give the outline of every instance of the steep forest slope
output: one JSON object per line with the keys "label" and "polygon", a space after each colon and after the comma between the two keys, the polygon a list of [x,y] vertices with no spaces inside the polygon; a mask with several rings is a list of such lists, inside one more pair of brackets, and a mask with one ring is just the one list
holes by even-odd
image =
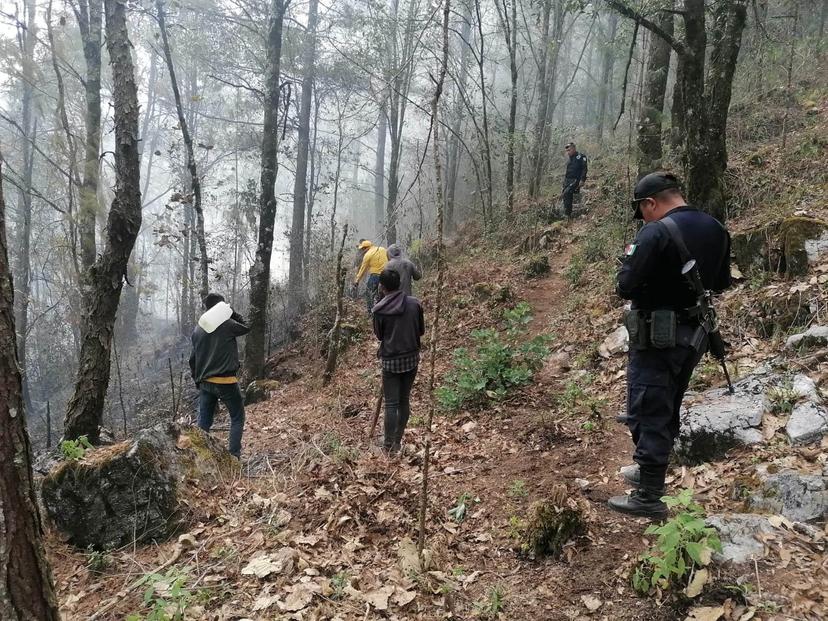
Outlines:
{"label": "steep forest slope", "polygon": [[[628,192],[624,161],[596,156],[580,216],[569,223],[540,224],[535,207],[525,206],[520,227],[490,235],[468,225],[451,240],[437,366],[437,382],[453,369],[453,351],[472,347],[471,331],[492,328],[506,340],[504,312],[527,304],[532,317],[519,339],[548,334],[549,356],[530,384],[435,417],[426,542],[429,566],[418,569],[415,547],[427,396],[427,356],[413,391],[413,412],[402,457],[388,458],[366,437],[379,386],[374,340],[361,302],[347,303],[348,336],[333,383],[320,386],[326,325],[311,316],[302,339],[269,362],[278,379],[269,385],[269,399],[248,408],[241,472],[207,490],[194,489],[183,538],[154,546],[84,554],[67,548],[52,534],[49,543],[65,619],[167,618],[148,613],[181,603],[188,619],[435,619],[446,618],[667,620],[684,619],[689,608],[704,605],[721,615],[695,618],[816,619],[828,615],[824,530],[783,520],[764,536],[764,549],[753,563],[714,566],[707,589],[693,602],[664,593],[640,597],[629,584],[636,558],[652,541],[645,521],[623,517],[606,509],[606,498],[626,489],[617,469],[630,462],[631,444],[626,429],[614,420],[624,407],[624,356],[601,347],[619,323],[621,304],[611,289],[617,253],[633,236],[626,209]],[[803,86],[787,123],[785,149],[778,129],[759,129],[786,106],[772,99],[754,108],[734,111],[730,180],[735,193],[729,227],[737,233],[790,216],[828,220],[828,92]],[[825,323],[828,257],[800,277],[759,270],[742,273],[720,304],[733,374],[741,379],[765,363],[780,373],[807,373],[823,391],[828,370],[825,351],[783,350],[785,337],[811,324]],[[723,459],[673,467],[668,480],[670,491],[691,488],[708,514],[742,512],[757,483],[757,466],[822,474],[826,444],[791,446],[784,434],[784,414],[766,417],[762,443],[731,448]],[[566,544],[557,560],[532,559],[521,551],[521,536],[535,501],[548,497],[561,484],[584,512],[586,530]],[[696,373],[689,402],[709,387],[721,391],[723,379],[717,365],[705,360]],[[426,278],[419,291],[429,318],[433,317],[434,267],[426,261]],[[817,302],[809,313],[780,326],[779,317],[789,314],[792,297]]]}

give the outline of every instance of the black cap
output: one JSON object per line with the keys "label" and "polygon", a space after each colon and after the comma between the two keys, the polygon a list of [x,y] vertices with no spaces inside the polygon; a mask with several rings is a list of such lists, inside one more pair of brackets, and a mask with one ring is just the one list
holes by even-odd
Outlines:
{"label": "black cap", "polygon": [[569,142],[565,145],[565,149],[571,148],[569,147],[575,148],[576,146],[574,142]]}
{"label": "black cap", "polygon": [[631,202],[634,212],[634,219],[644,219],[640,209],[640,201],[653,196],[667,189],[680,189],[681,186],[677,177],[671,173],[660,171],[643,176],[637,183],[634,189],[634,198]]}

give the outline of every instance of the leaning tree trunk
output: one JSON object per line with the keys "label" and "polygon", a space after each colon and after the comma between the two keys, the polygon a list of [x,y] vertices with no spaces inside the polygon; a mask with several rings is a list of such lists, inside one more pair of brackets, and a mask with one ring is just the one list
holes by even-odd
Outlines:
{"label": "leaning tree trunk", "polygon": [[51,621],[60,619],[52,580],[42,541],[42,527],[32,479],[31,452],[22,397],[22,382],[16,353],[13,290],[6,243],[5,206],[0,173],[0,617],[5,621]]}
{"label": "leaning tree trunk", "polygon": [[275,222],[276,206],[275,185],[278,167],[278,129],[279,83],[283,25],[288,0],[272,0],[267,46],[267,67],[261,163],[261,186],[258,240],[255,259],[250,271],[249,321],[250,330],[245,341],[245,372],[249,379],[261,378],[264,374],[270,279],[270,268]]}
{"label": "leaning tree trunk", "polygon": [[73,396],[70,400],[64,426],[64,437],[72,440],[84,435],[93,443],[98,441],[110,371],[110,352],[115,319],[128,262],[141,224],[140,161],[138,150],[138,120],[139,110],[131,51],[126,22],[126,6],[118,0],[105,0],[106,39],[113,79],[112,93],[114,113],[116,188],[107,223],[105,249],[88,271],[87,280],[88,289],[84,299],[84,311],[78,376]]}
{"label": "leaning tree trunk", "polygon": [[[663,159],[662,136],[663,113],[666,93],[671,51],[669,43],[661,37],[653,35],[649,47],[644,100],[639,120],[637,141],[638,151],[638,178],[662,167]],[[663,11],[656,22],[667,33],[672,35],[674,18],[671,12]]]}
{"label": "leaning tree trunk", "polygon": [[81,262],[84,270],[88,270],[96,260],[96,218],[98,210],[98,194],[100,163],[99,158],[101,135],[101,77],[102,7],[101,0],[77,0],[78,7],[74,7],[82,39],[86,70],[84,83],[85,105],[85,141],[84,176],[80,191],[80,198],[78,230],[81,250]]}
{"label": "leaning tree trunk", "polygon": [[335,271],[336,313],[333,326],[330,333],[326,363],[325,369],[323,375],[323,387],[328,385],[336,369],[338,355],[340,344],[341,321],[344,313],[343,306],[343,302],[345,279],[345,271],[342,267],[342,262],[344,246],[348,232],[348,224],[346,223],[343,229],[343,233],[337,257]]}
{"label": "leaning tree trunk", "polygon": [[[288,302],[288,314],[290,322],[300,313],[304,299],[303,274],[303,257],[307,187],[307,178],[310,135],[311,107],[313,95],[318,0],[310,0],[308,12],[308,21],[303,56],[304,73],[302,84],[302,95],[297,136],[297,150],[294,186],[292,222],[289,244]],[[312,226],[308,221],[307,226]]]}
{"label": "leaning tree trunk", "polygon": [[177,114],[180,128],[187,155],[187,168],[190,175],[191,185],[191,199],[196,215],[196,236],[200,253],[200,269],[201,277],[200,295],[203,300],[209,292],[208,271],[209,261],[207,253],[201,187],[194,154],[193,143],[183,108],[167,33],[163,4],[163,0],[156,0],[156,5],[164,55],[167,66],[175,101]]}

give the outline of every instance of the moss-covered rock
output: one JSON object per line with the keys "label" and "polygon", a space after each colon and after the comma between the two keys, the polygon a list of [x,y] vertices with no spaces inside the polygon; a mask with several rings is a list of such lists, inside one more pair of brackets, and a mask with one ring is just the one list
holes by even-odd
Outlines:
{"label": "moss-covered rock", "polygon": [[245,405],[250,405],[267,400],[270,396],[271,392],[275,391],[280,385],[279,381],[267,379],[253,380],[245,390]]}
{"label": "moss-covered rock", "polygon": [[583,509],[564,485],[556,485],[548,498],[534,503],[530,508],[521,533],[521,550],[533,558],[544,556],[557,557],[562,551],[566,543],[585,532],[586,524]]}
{"label": "moss-covered rock", "polygon": [[527,279],[532,279],[547,275],[550,271],[549,257],[545,254],[539,254],[529,257],[524,263],[523,268],[523,272]]}
{"label": "moss-covered rock", "polygon": [[139,433],[133,441],[89,451],[83,459],[65,461],[43,479],[41,488],[43,503],[49,517],[70,543],[82,548],[108,549],[126,545],[131,542],[165,538],[175,530],[177,523],[176,481],[171,462],[174,452],[176,438],[165,429],[158,428]]}
{"label": "moss-covered rock", "polygon": [[734,235],[732,239],[732,252],[734,261],[743,273],[747,274],[756,270],[772,271],[791,277],[807,275],[809,265],[808,246],[814,240],[819,240],[828,229],[828,223],[818,219],[800,216],[794,216]]}

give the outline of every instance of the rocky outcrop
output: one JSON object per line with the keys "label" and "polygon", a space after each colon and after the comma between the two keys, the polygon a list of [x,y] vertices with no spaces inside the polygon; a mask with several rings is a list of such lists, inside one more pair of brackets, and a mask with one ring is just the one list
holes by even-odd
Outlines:
{"label": "rocky outcrop", "polygon": [[812,326],[803,333],[794,334],[786,339],[785,349],[803,349],[811,347],[820,347],[828,345],[828,326]]}
{"label": "rocky outcrop", "polygon": [[731,562],[737,564],[759,559],[765,556],[765,545],[756,538],[757,534],[771,533],[774,529],[765,516],[750,514],[723,514],[708,517],[706,521],[707,525],[717,530],[722,546],[722,553],[714,553],[713,558],[716,562]]}
{"label": "rocky outcrop", "polygon": [[197,428],[181,429],[170,422],[139,432],[132,440],[88,451],[81,459],[64,461],[42,479],[41,496],[46,513],[56,527],[70,543],[81,548],[110,549],[130,544],[165,539],[178,529],[182,516],[180,506],[184,481],[209,487],[214,485],[234,468],[235,460],[212,438]]}
{"label": "rocky outcrop", "polygon": [[787,470],[770,474],[766,467],[759,467],[758,472],[763,487],[751,496],[750,503],[753,509],[781,514],[794,521],[824,520],[828,514],[828,478],[820,474],[805,474],[791,470]]}
{"label": "rocky outcrop", "polygon": [[828,430],[828,409],[811,400],[796,403],[786,425],[786,431],[792,444],[803,444],[819,440]]}
{"label": "rocky outcrop", "polygon": [[732,251],[735,263],[746,274],[758,270],[772,271],[791,277],[801,276],[807,273],[810,265],[820,260],[828,248],[828,223],[818,219],[801,216],[794,216],[734,235],[732,239]]}
{"label": "rocky outcrop", "polygon": [[736,446],[755,444],[763,441],[761,426],[766,405],[765,388],[775,380],[775,376],[761,372],[744,378],[735,383],[735,392],[732,396],[720,388],[708,390],[686,407],[682,415],[680,431],[675,448],[677,455],[682,463],[696,464],[721,458],[728,450]]}
{"label": "rocky outcrop", "polygon": [[252,381],[245,390],[244,401],[245,405],[250,405],[264,401],[270,398],[271,393],[278,389],[280,384],[277,380],[261,379]]}
{"label": "rocky outcrop", "polygon": [[599,355],[604,358],[609,358],[619,353],[626,353],[629,349],[629,334],[626,327],[622,325],[617,328],[605,338],[605,340],[599,345],[598,350]]}

